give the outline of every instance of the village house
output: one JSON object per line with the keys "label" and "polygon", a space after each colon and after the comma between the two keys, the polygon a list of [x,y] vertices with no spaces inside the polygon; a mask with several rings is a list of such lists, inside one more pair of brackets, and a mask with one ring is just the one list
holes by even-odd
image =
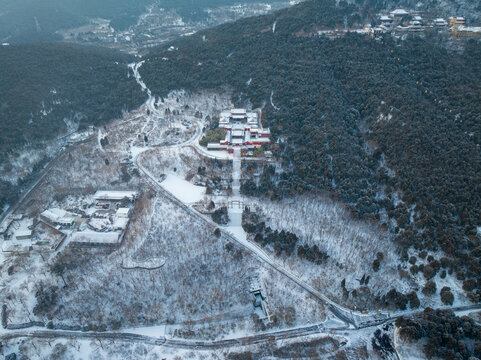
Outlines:
{"label": "village house", "polygon": [[97,191],[94,196],[94,200],[99,201],[120,201],[126,198],[130,201],[134,201],[137,195],[137,191]]}
{"label": "village house", "polygon": [[458,27],[465,26],[466,22],[464,17],[453,17],[455,16],[448,18],[449,22],[449,26],[452,27]]}
{"label": "village house", "polygon": [[436,18],[435,20],[434,18],[433,24],[437,27],[446,27],[448,24],[446,20],[442,18]]}

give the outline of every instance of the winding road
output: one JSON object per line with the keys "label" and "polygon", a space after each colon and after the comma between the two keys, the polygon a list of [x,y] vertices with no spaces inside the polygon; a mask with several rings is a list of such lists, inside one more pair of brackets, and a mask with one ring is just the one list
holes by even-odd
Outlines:
{"label": "winding road", "polygon": [[[236,237],[224,229],[220,228],[226,238],[231,241],[239,244],[255,255],[263,262],[294,282],[310,294],[321,301],[341,320],[356,327],[361,327],[383,322],[389,316],[384,313],[377,313],[363,314],[359,312],[355,312],[336,303],[300,278],[276,262],[258,245],[248,240],[240,239]],[[158,179],[142,165],[141,158],[149,148],[145,148],[134,157],[134,163],[148,181],[156,187],[160,193],[194,217],[217,228],[219,226],[208,217],[199,213],[190,206],[176,197],[162,186],[162,180]],[[202,134],[201,123],[198,122],[195,134],[189,139],[183,143],[162,147],[162,149],[171,149],[192,146],[197,143]],[[240,172],[240,159],[234,156],[235,168]],[[157,111],[154,107],[152,111]]]}
{"label": "winding road", "polygon": [[[170,347],[168,348],[206,350],[236,347],[289,339],[303,337],[312,335],[348,337],[362,330],[358,328],[348,327],[328,328],[323,326],[323,324],[315,324],[306,326],[287,329],[252,335],[219,340],[192,340],[176,338],[155,337],[120,331],[112,332],[91,332],[56,330],[29,330],[31,329],[9,331],[4,329],[0,337],[0,342],[5,342],[9,340],[24,338],[53,339],[60,338],[84,340],[108,340],[133,343],[142,343],[148,345]],[[443,309],[450,309],[456,313],[481,310],[481,305],[470,305],[472,306],[449,307]],[[392,316],[385,320],[385,323],[394,321],[401,316],[413,316],[422,313],[424,310],[418,310]],[[374,327],[378,325],[372,325],[368,327]]]}

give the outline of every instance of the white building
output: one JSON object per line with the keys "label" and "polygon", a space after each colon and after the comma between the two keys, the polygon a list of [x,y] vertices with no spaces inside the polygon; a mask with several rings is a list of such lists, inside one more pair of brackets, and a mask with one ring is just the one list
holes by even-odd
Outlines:
{"label": "white building", "polygon": [[18,240],[31,240],[33,235],[33,231],[29,229],[21,229],[23,230],[16,231],[14,234],[15,239]]}
{"label": "white building", "polygon": [[465,26],[466,22],[464,17],[450,17],[449,20],[449,25],[452,27],[456,27]]}
{"label": "white building", "polygon": [[98,201],[106,201],[104,200],[111,201],[118,201],[122,200],[126,198],[131,201],[135,199],[137,195],[137,191],[97,191],[94,196],[94,199]]}
{"label": "white building", "polygon": [[403,9],[396,9],[390,13],[393,18],[401,18],[405,16],[409,15],[409,12]]}
{"label": "white building", "polygon": [[72,233],[70,242],[74,244],[79,244],[104,245],[109,245],[118,244],[120,236],[120,232],[106,232],[84,231],[79,232]]}
{"label": "white building", "polygon": [[52,208],[46,210],[40,214],[40,219],[45,222],[49,224],[53,225],[72,226],[75,221],[74,216],[70,213],[62,209],[56,208]]}
{"label": "white building", "polygon": [[438,18],[434,19],[434,22],[433,22],[436,27],[446,27],[448,24],[446,20],[442,18]]}
{"label": "white building", "polygon": [[391,27],[393,23],[393,19],[389,16],[385,15],[383,15],[380,17],[380,21],[383,27],[389,28]]}
{"label": "white building", "polygon": [[122,218],[128,218],[130,213],[131,208],[118,208],[116,212],[116,216]]}

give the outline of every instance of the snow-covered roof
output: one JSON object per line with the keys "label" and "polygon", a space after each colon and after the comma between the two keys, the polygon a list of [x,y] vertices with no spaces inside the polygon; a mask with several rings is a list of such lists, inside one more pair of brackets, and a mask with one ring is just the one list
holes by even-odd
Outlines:
{"label": "snow-covered roof", "polygon": [[74,221],[74,216],[70,213],[62,209],[58,208],[52,208],[46,210],[40,214],[40,216],[49,221],[53,223],[64,224],[72,224]]}
{"label": "snow-covered roof", "polygon": [[232,132],[232,136],[243,136],[244,130],[242,129],[233,129]]}
{"label": "snow-covered roof", "polygon": [[124,217],[128,217],[128,216],[130,212],[130,208],[119,208],[116,213],[117,216]]}
{"label": "snow-covered roof", "polygon": [[247,113],[246,109],[242,109],[238,108],[240,109],[232,109],[231,112],[232,115],[246,115]]}
{"label": "snow-covered roof", "polygon": [[226,149],[227,147],[227,145],[225,145],[217,143],[208,143],[207,148],[210,149]]}
{"label": "snow-covered roof", "polygon": [[28,252],[29,250],[29,245],[19,244],[18,242],[14,241],[4,241],[2,244],[2,251],[5,252]]}
{"label": "snow-covered roof", "polygon": [[481,27],[461,27],[457,30],[461,31],[470,32],[478,33],[481,33]]}
{"label": "snow-covered roof", "polygon": [[135,197],[137,193],[136,191],[97,191],[94,196],[95,201],[96,200],[121,200],[125,198],[127,198],[132,201]]}
{"label": "snow-covered roof", "polygon": [[392,21],[392,18],[386,15],[384,15],[380,17],[380,21]]}
{"label": "snow-covered roof", "polygon": [[61,224],[62,225],[69,225],[73,224],[75,220],[73,216],[69,214],[68,214],[63,217],[58,219],[57,223]]}
{"label": "snow-covered roof", "polygon": [[53,222],[56,222],[61,218],[65,216],[67,212],[65,210],[58,208],[50,208],[52,209],[48,209],[41,213],[41,217],[42,216],[48,219]]}
{"label": "snow-covered roof", "polygon": [[31,238],[33,233],[32,230],[28,230],[22,230],[16,231],[14,235],[16,239],[29,238]]}
{"label": "snow-covered roof", "polygon": [[118,217],[114,220],[113,227],[116,229],[125,229],[129,221],[129,218],[127,217]]}
{"label": "snow-covered roof", "polygon": [[72,234],[71,238],[71,242],[84,243],[103,243],[108,244],[113,243],[117,243],[119,238],[120,234],[119,232],[103,232],[85,231],[80,232],[76,232]]}
{"label": "snow-covered roof", "polygon": [[245,118],[247,116],[245,115],[241,115],[243,114],[234,115],[233,113],[232,118],[232,119],[237,120],[241,120]]}
{"label": "snow-covered roof", "polygon": [[408,11],[407,11],[403,9],[396,9],[390,13],[395,16],[404,16],[409,14]]}

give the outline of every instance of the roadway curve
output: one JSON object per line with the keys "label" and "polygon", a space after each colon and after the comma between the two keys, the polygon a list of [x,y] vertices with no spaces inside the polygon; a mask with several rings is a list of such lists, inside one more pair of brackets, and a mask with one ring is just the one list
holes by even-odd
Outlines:
{"label": "roadway curve", "polygon": [[[330,299],[325,295],[279,264],[274,261],[265,251],[256,244],[248,240],[244,241],[240,240],[225,230],[221,229],[226,238],[239,244],[253,253],[262,261],[286,277],[293,281],[302,288],[316,298],[320,300],[341,320],[356,327],[355,328],[382,322],[388,318],[388,314],[371,313],[366,315],[359,312],[355,312],[336,303]],[[163,188],[160,181],[153,176],[140,162],[139,159],[145,151],[150,148],[145,148],[145,150],[138,153],[134,158],[134,163],[147,178],[162,194],[194,217],[213,226],[217,227],[217,224],[207,217],[199,213],[189,206],[181,201],[171,193]],[[152,115],[163,116],[154,106],[155,100],[151,92],[142,80],[139,71],[144,61],[130,65],[130,66],[138,83],[144,91],[146,91],[149,97],[147,105]],[[189,139],[183,143],[162,147],[160,149],[171,149],[189,146],[199,150],[196,145],[202,133],[202,122],[196,121],[196,133]]]}

